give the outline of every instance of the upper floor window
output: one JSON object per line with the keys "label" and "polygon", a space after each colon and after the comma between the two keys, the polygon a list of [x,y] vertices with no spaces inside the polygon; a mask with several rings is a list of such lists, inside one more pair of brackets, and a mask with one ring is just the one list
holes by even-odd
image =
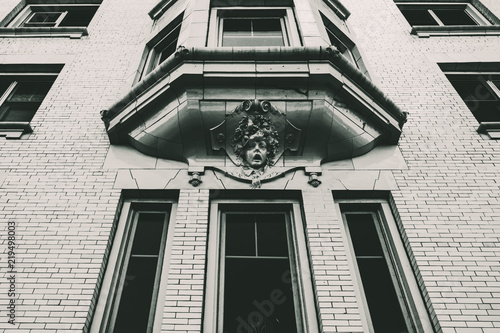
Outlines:
{"label": "upper floor window", "polygon": [[99,5],[89,4],[76,5],[72,4],[31,4],[26,6],[24,10],[7,26],[12,27],[84,27],[88,26],[91,20],[98,9]]}
{"label": "upper floor window", "polygon": [[335,25],[323,15],[321,14],[322,19],[329,39],[331,45],[335,46],[342,55],[349,61],[357,67],[359,67],[357,64],[353,49],[354,48],[354,44],[349,38],[345,37]]}
{"label": "upper floor window", "polygon": [[[485,7],[481,6],[481,11],[469,1],[453,2],[430,2],[396,1],[398,7],[406,19],[412,27],[412,33],[427,35],[436,35],[443,34],[443,30],[449,33],[458,35],[467,34],[475,34],[498,33],[498,28],[497,26],[500,21]],[[480,26],[484,30],[477,30]]]}
{"label": "upper floor window", "polygon": [[489,21],[485,18],[469,3],[450,3],[442,4],[438,3],[408,4],[398,4],[398,6],[402,13],[411,25],[438,25],[442,26],[455,25],[490,25]]}
{"label": "upper floor window", "polygon": [[[481,123],[479,130],[490,135],[491,138],[500,139],[500,65],[495,63],[488,64],[492,70],[488,71],[471,71],[470,69],[473,63],[467,63],[468,70],[461,70],[461,64],[441,64],[444,73],[459,95],[473,114],[477,121]],[[453,69],[448,65],[453,65]],[[479,62],[477,67],[479,68]]]}
{"label": "upper floor window", "polygon": [[227,9],[217,8],[212,11],[210,38],[212,45],[227,47],[292,46],[300,45],[297,28],[291,8],[243,9]]}
{"label": "upper floor window", "polygon": [[[54,71],[44,72],[39,72],[40,66],[33,65],[34,72],[25,71],[31,69],[30,65],[23,66],[13,65],[5,72],[0,72],[0,135],[4,135],[10,138],[19,138],[21,134],[31,131],[30,122],[39,108],[54,82],[62,66],[58,65],[57,66],[47,65],[45,69],[53,67]],[[20,72],[15,70],[20,68]]]}
{"label": "upper floor window", "polygon": [[146,44],[145,59],[141,64],[142,70],[141,77],[148,74],[173,54],[174,54],[177,48],[179,35],[180,33],[183,15],[180,15],[169,24],[159,33]]}

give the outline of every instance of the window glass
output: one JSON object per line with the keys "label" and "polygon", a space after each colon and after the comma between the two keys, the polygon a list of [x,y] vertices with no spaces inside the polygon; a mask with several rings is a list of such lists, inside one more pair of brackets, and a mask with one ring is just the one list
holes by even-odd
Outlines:
{"label": "window glass", "polygon": [[478,25],[464,10],[459,8],[450,8],[448,9],[434,9],[433,11],[436,15],[441,20],[444,25]]}
{"label": "window glass", "polygon": [[72,8],[72,10],[69,6],[67,14],[59,25],[59,26],[64,27],[80,27],[80,26],[84,27],[89,25],[97,10],[97,7],[92,6],[90,7],[76,7]]}
{"label": "window glass", "polygon": [[500,81],[500,75],[484,74],[473,74],[469,75],[463,74],[456,75],[454,74],[447,75],[447,76],[453,86],[469,108],[475,117],[480,122],[496,122],[500,121],[500,97],[497,90],[498,85]]}
{"label": "window glass", "polygon": [[3,78],[0,84],[0,86],[8,84],[9,86],[14,82],[14,87],[0,107],[0,121],[12,121],[29,122],[33,117],[49,90],[53,83],[53,81],[40,81],[39,78],[33,78],[33,81],[28,81],[28,78]]}
{"label": "window glass", "polygon": [[404,16],[407,20],[412,26],[414,25],[421,26],[438,25],[438,24],[434,19],[427,9],[402,9],[401,11]]}
{"label": "window glass", "polygon": [[282,28],[281,19],[279,18],[234,18],[236,19],[223,18],[222,46],[284,46],[285,44]]}
{"label": "window glass", "polygon": [[132,241],[132,246],[129,257],[125,259],[126,274],[122,279],[123,287],[119,296],[119,302],[113,332],[117,333],[124,332],[146,332],[154,309],[154,304],[152,304],[153,294],[159,280],[158,271],[160,268],[160,254],[161,244],[166,226],[165,213],[151,213],[141,212],[138,217]]}
{"label": "window glass", "polygon": [[[223,332],[276,332],[290,333],[297,332],[297,325],[295,315],[295,308],[291,275],[291,270],[287,240],[285,214],[226,214],[226,251],[224,266],[224,309]],[[234,246],[241,239],[243,244],[253,243],[247,249],[255,247],[255,252],[251,255],[234,255]]]}
{"label": "window glass", "polygon": [[23,26],[28,27],[54,27],[62,14],[62,12],[35,12],[24,24]]}
{"label": "window glass", "polygon": [[408,328],[406,324],[402,310],[386,260],[378,232],[376,228],[374,219],[372,214],[346,214],[346,218],[355,254],[360,276],[362,281],[364,292],[368,305],[372,322],[376,333],[394,333],[407,332]]}

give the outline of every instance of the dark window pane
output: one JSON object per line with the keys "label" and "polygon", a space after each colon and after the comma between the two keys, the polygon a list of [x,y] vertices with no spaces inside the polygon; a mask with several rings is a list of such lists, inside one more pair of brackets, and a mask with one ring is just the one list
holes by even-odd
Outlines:
{"label": "dark window pane", "polygon": [[228,333],[245,332],[252,333],[256,332],[289,333],[297,332],[292,287],[290,279],[290,266],[287,259],[243,259],[227,258],[225,268],[224,326],[223,331]]}
{"label": "dark window pane", "polygon": [[59,26],[64,27],[72,26],[75,27],[84,27],[88,26],[93,17],[97,11],[97,7],[82,7],[80,8],[77,7],[68,9],[67,14],[62,21]]}
{"label": "dark window pane", "polygon": [[33,117],[39,107],[40,103],[4,103],[0,108],[0,121],[10,121],[29,122]]}
{"label": "dark window pane", "polygon": [[433,9],[434,12],[443,23],[445,25],[477,25],[477,23],[466,13],[464,9],[456,8],[451,9]]}
{"label": "dark window pane", "polygon": [[15,88],[6,101],[13,102],[42,102],[44,98],[48,92],[53,82],[18,82]]}
{"label": "dark window pane", "polygon": [[281,26],[280,19],[276,18],[274,19],[254,19],[253,22],[253,30],[255,33],[260,32],[281,32]]}
{"label": "dark window pane", "polygon": [[176,51],[176,49],[178,38],[180,31],[180,25],[179,25],[170,32],[155,48],[155,52],[157,52],[159,56],[159,59],[158,64],[162,63],[164,61],[171,55]]}
{"label": "dark window pane", "polygon": [[373,218],[371,214],[346,214],[347,222],[356,256],[379,256],[383,255],[382,249]]}
{"label": "dark window pane", "polygon": [[243,33],[246,32],[248,36],[249,34],[250,36],[251,28],[251,20],[249,19],[224,19],[223,22],[223,30],[228,33],[233,32]]}
{"label": "dark window pane", "polygon": [[165,219],[165,214],[161,213],[140,213],[133,242],[132,255],[140,254],[141,255],[158,255],[161,244],[162,235]]}
{"label": "dark window pane", "polygon": [[288,257],[287,236],[286,232],[285,219],[283,214],[262,214],[256,215],[257,223],[258,256],[279,256]]}
{"label": "dark window pane", "polygon": [[401,11],[403,15],[412,26],[419,26],[438,25],[438,24],[432,17],[429,13],[427,9],[401,9]]}
{"label": "dark window pane", "polygon": [[284,46],[283,32],[281,30],[281,26],[280,19],[272,19],[266,18],[262,19],[257,18],[253,19],[223,19],[223,27],[222,46]]}
{"label": "dark window pane", "polygon": [[226,256],[255,256],[256,252],[255,247],[255,220],[253,215],[245,214],[226,214]]}
{"label": "dark window pane", "polygon": [[152,297],[155,281],[156,270],[158,258],[142,257],[137,258],[130,258],[128,269],[126,274],[124,286],[115,324],[114,332],[118,333],[129,332],[146,332],[151,306]]}
{"label": "dark window pane", "polygon": [[487,82],[488,81],[492,81],[496,86],[498,83],[498,76],[494,75],[449,75],[448,78],[455,89],[479,122],[500,121],[500,101],[497,96]]}
{"label": "dark window pane", "polygon": [[376,333],[395,333],[408,332],[404,317],[385,259],[367,259],[359,258],[357,261],[368,306],[372,322]]}

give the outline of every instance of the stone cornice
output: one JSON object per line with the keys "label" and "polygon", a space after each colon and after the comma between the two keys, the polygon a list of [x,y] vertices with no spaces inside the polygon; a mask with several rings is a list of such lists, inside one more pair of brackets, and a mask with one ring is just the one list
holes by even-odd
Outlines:
{"label": "stone cornice", "polygon": [[184,62],[194,61],[198,62],[225,61],[237,62],[243,61],[285,63],[302,61],[306,62],[317,61],[327,61],[333,64],[343,74],[389,113],[398,123],[400,127],[407,121],[407,114],[397,106],[366,76],[341,55],[339,51],[332,47],[305,47],[243,48],[185,48],[181,46],[177,51],[136,85],[105,112],[103,116],[104,122],[108,121],[118,114],[125,106],[135,101],[138,97],[152,86],[161,78],[169,74],[178,66]]}

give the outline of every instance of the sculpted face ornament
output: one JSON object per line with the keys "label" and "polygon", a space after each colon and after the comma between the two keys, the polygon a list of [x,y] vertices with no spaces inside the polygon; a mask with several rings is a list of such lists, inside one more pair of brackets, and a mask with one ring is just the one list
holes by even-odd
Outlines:
{"label": "sculpted face ornament", "polygon": [[247,149],[244,156],[244,164],[254,169],[259,169],[263,167],[268,163],[267,143],[262,139],[255,138],[257,139],[250,139],[248,142],[246,149]]}
{"label": "sculpted face ornament", "polygon": [[232,144],[233,150],[242,168],[242,175],[252,180],[252,187],[260,187],[260,178],[265,173],[266,169],[274,164],[274,159],[279,146],[280,145],[278,132],[276,130],[272,121],[264,115],[257,115],[252,117],[246,116],[241,119],[233,137]]}
{"label": "sculpted face ornament", "polygon": [[280,159],[285,150],[294,151],[298,149],[300,130],[287,121],[286,116],[268,102],[255,100],[256,101],[245,101],[240,105],[219,125],[211,129],[212,150],[224,149],[234,166],[226,166],[224,171],[228,175],[238,179],[251,181],[253,188],[259,188],[262,181],[267,181],[282,175],[284,171],[284,167],[275,167],[276,162]]}

